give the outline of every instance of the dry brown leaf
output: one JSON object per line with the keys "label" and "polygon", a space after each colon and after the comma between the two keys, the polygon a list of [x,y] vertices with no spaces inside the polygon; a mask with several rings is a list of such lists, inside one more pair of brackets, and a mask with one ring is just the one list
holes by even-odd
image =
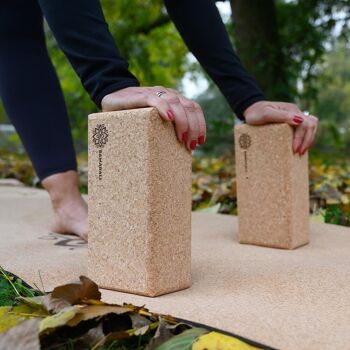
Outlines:
{"label": "dry brown leaf", "polygon": [[149,326],[152,322],[148,319],[145,317],[140,316],[142,315],[136,314],[130,314],[130,316],[132,323],[132,328],[135,329],[141,328],[145,326]]}
{"label": "dry brown leaf", "polygon": [[80,276],[80,283],[74,283],[68,284],[61,286],[55,288],[51,294],[52,298],[57,299],[62,299],[66,301],[71,305],[75,305],[80,303],[86,299],[92,299],[101,300],[101,293],[99,292],[97,284],[88,278],[84,276]]}
{"label": "dry brown leaf", "polygon": [[146,350],[151,350],[155,348],[166,341],[166,340],[170,339],[173,335],[170,330],[169,330],[165,321],[160,317],[160,320],[159,325],[154,336],[149,343],[146,348]]}

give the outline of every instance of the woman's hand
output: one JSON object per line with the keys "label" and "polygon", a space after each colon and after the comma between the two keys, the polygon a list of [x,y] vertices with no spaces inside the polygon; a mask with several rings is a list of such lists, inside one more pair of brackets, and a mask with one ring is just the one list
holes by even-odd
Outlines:
{"label": "woman's hand", "polygon": [[[201,145],[205,142],[206,134],[206,125],[203,112],[199,104],[182,96],[177,90],[158,86],[153,87],[130,87],[122,89],[107,95],[102,100],[101,105],[103,111],[111,111],[147,107],[151,106],[157,108],[162,119],[169,122],[174,122],[177,136],[180,142],[184,142],[188,150],[195,150],[197,143]],[[163,92],[160,97],[155,93]]]}
{"label": "woman's hand", "polygon": [[296,105],[289,103],[280,102],[260,101],[247,108],[244,113],[243,113],[247,123],[253,125],[261,125],[271,123],[288,123],[295,128],[292,148],[293,148],[294,153],[298,153],[302,155],[310,148],[314,140],[317,131],[318,121],[317,117],[310,115],[304,115]]}

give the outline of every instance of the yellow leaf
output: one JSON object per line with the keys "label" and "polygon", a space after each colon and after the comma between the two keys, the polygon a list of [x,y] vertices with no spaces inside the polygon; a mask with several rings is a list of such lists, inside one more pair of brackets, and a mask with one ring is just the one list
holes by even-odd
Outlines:
{"label": "yellow leaf", "polygon": [[258,349],[239,340],[233,337],[222,334],[215,332],[210,332],[210,333],[200,336],[196,342],[192,346],[192,350],[247,350]]}
{"label": "yellow leaf", "polygon": [[222,204],[218,203],[216,205],[209,207],[197,210],[197,211],[209,213],[218,213],[219,210],[221,205]]}
{"label": "yellow leaf", "polygon": [[327,205],[336,205],[340,204],[340,200],[332,198],[327,198],[326,201]]}
{"label": "yellow leaf", "polygon": [[317,222],[324,223],[324,214],[320,212],[316,214],[314,214],[311,216],[311,220]]}
{"label": "yellow leaf", "polygon": [[4,332],[10,328],[11,328],[15,326],[24,320],[23,317],[21,317],[16,315],[12,315],[8,313],[11,308],[10,306],[6,306],[4,307],[0,307],[0,333]]}
{"label": "yellow leaf", "polygon": [[349,199],[350,197],[344,194],[341,196],[341,200],[342,204],[346,205],[350,203],[350,199]]}
{"label": "yellow leaf", "polygon": [[66,325],[71,319],[73,319],[78,312],[80,308],[77,306],[71,306],[62,310],[58,313],[47,317],[41,321],[39,327],[39,331],[40,333],[49,329],[56,328],[60,326]]}
{"label": "yellow leaf", "polygon": [[24,304],[16,306],[12,306],[0,307],[0,333],[4,332],[13,327],[19,324],[25,320],[38,317],[45,317],[45,312],[39,308]]}

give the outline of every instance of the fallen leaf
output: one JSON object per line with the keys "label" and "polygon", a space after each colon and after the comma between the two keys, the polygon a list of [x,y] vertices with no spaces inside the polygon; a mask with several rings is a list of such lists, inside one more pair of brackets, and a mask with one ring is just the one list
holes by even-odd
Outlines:
{"label": "fallen leaf", "polygon": [[112,313],[117,314],[124,314],[130,312],[130,310],[126,308],[120,307],[122,306],[104,305],[90,305],[82,307],[78,310],[74,317],[67,322],[67,325],[73,327],[80,323],[82,321],[87,321],[87,320],[107,315]]}
{"label": "fallen leaf", "polygon": [[101,300],[101,293],[99,292],[97,284],[88,278],[84,276],[80,276],[80,283],[72,283],[61,286],[55,288],[51,294],[53,299],[62,299],[66,301],[71,305],[79,304],[85,299],[92,299]]}
{"label": "fallen leaf", "polygon": [[27,297],[18,297],[17,299],[22,302],[35,307],[40,307],[44,309],[49,312],[53,312],[56,313],[69,306],[71,305],[65,300],[52,298],[52,297],[51,293],[43,296]]}
{"label": "fallen leaf", "polygon": [[37,319],[30,319],[22,322],[18,325],[10,329],[6,332],[1,335],[0,340],[0,350],[40,350],[40,343],[38,329],[38,325],[40,321]]}
{"label": "fallen leaf", "polygon": [[154,336],[150,341],[146,348],[146,350],[152,350],[156,348],[158,346],[162,344],[173,336],[171,332],[168,328],[165,321],[160,317],[160,319],[158,327]]}
{"label": "fallen leaf", "polygon": [[218,213],[219,210],[221,205],[222,204],[218,203],[215,205],[210,207],[197,210],[199,212],[214,213]]}
{"label": "fallen leaf", "polygon": [[149,331],[150,327],[151,326],[147,325],[142,327],[141,327],[137,329],[135,330],[137,331],[132,332],[132,335],[137,336],[141,336],[145,334]]}
{"label": "fallen leaf", "polygon": [[54,329],[61,326],[66,325],[69,321],[75,317],[80,308],[76,306],[70,306],[51,316],[49,316],[43,319],[40,323],[39,329],[40,333],[42,333],[51,329]]}
{"label": "fallen leaf", "polygon": [[0,333],[4,332],[28,319],[33,318],[43,318],[47,316],[46,311],[40,308],[25,304],[21,304],[17,306],[4,307],[0,307]]}
{"label": "fallen leaf", "polygon": [[151,323],[151,321],[145,317],[142,316],[138,314],[130,314],[131,319],[132,323],[132,328],[137,329],[135,328],[139,328],[150,325]]}
{"label": "fallen leaf", "polygon": [[23,321],[23,317],[17,315],[17,316],[12,315],[7,312],[13,308],[10,306],[3,306],[5,307],[0,307],[0,333],[2,333],[15,326],[21,322]]}
{"label": "fallen leaf", "polygon": [[196,342],[192,345],[192,350],[219,350],[217,349],[224,350],[246,350],[259,349],[252,346],[236,338],[216,332],[211,332],[200,336]]}
{"label": "fallen leaf", "polygon": [[154,348],[154,350],[190,350],[191,346],[194,342],[196,340],[202,335],[208,332],[207,330],[200,328],[194,328],[192,329],[186,330],[186,331],[171,338],[160,345]]}

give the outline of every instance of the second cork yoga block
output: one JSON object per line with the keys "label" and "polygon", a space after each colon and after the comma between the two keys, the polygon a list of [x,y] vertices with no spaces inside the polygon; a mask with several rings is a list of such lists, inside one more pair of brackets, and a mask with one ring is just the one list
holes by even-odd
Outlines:
{"label": "second cork yoga block", "polygon": [[89,245],[88,274],[100,287],[148,296],[155,296],[188,288],[191,282],[191,155],[177,139],[173,124],[162,120],[155,108],[143,108],[139,109],[93,114],[89,116]]}
{"label": "second cork yoga block", "polygon": [[237,184],[238,218],[239,224],[239,242],[269,247],[292,249],[307,244],[309,240],[309,195],[308,172],[308,154],[301,156],[293,153],[292,148],[293,131],[292,127],[286,124],[272,124],[260,126],[252,126],[243,124],[235,127],[235,145]]}

